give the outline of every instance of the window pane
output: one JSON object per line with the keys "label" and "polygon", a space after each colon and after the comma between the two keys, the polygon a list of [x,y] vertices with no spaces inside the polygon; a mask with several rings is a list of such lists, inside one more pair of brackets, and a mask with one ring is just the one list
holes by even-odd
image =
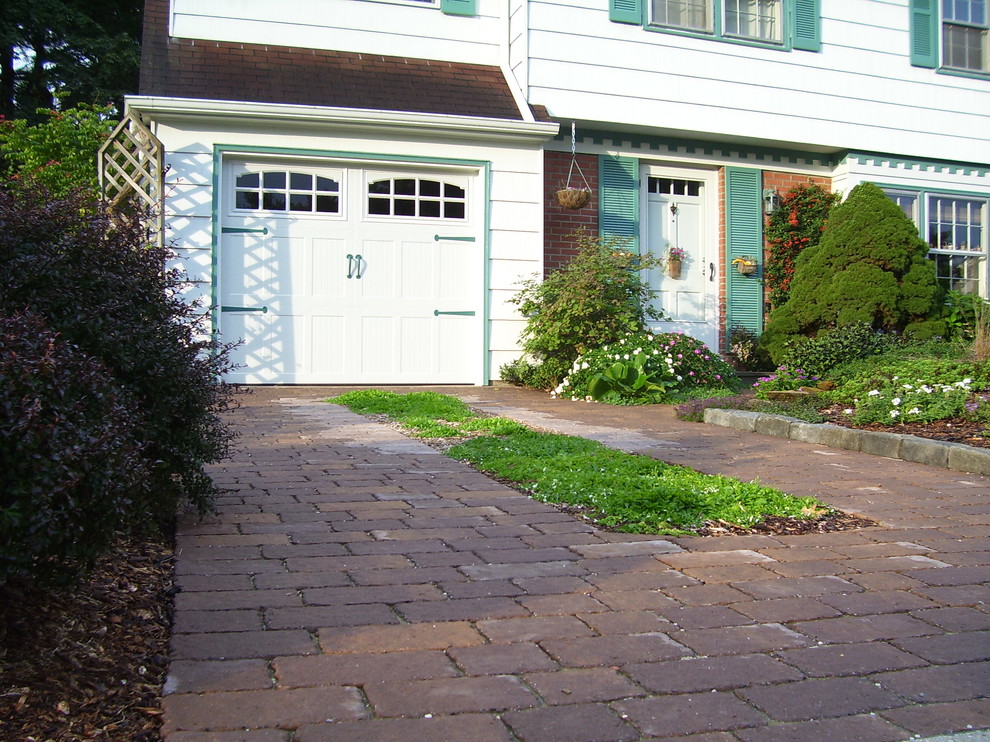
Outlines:
{"label": "window pane", "polygon": [[290,188],[294,190],[312,190],[313,175],[304,173],[290,173]]}
{"label": "window pane", "polygon": [[444,218],[465,219],[465,204],[461,202],[446,202],[444,205]]}
{"label": "window pane", "polygon": [[368,192],[372,194],[387,194],[391,193],[391,181],[386,179],[370,183],[368,187]]}
{"label": "window pane", "polygon": [[265,192],[263,196],[263,209],[270,210],[284,211],[286,207],[285,193],[271,192]]}
{"label": "window pane", "polygon": [[659,24],[679,28],[709,32],[712,30],[710,3],[706,0],[652,0],[653,22]]}
{"label": "window pane", "polygon": [[286,184],[286,176],[285,172],[265,172],[263,178],[263,184],[265,188],[280,189],[278,188],[284,189]]}
{"label": "window pane", "polygon": [[395,194],[404,195],[416,195],[416,181],[413,179],[396,179],[394,182],[394,190]]}
{"label": "window pane", "polygon": [[316,181],[316,190],[320,191],[335,192],[339,192],[339,184],[335,180],[325,177],[317,176]]}
{"label": "window pane", "polygon": [[235,207],[239,209],[259,209],[259,195],[257,192],[245,191],[238,191],[236,194],[236,200]]}
{"label": "window pane", "polygon": [[236,180],[236,186],[239,188],[257,188],[260,183],[259,173],[246,173],[238,176]]}
{"label": "window pane", "polygon": [[440,196],[441,191],[439,181],[425,180],[420,180],[420,196]]}
{"label": "window pane", "polygon": [[300,194],[292,193],[289,198],[290,211],[312,211],[312,196],[308,194]]}
{"label": "window pane", "polygon": [[369,206],[369,214],[378,215],[390,215],[390,199],[373,198],[369,198],[368,202]]}
{"label": "window pane", "polygon": [[338,213],[339,196],[317,195],[316,200],[316,211],[323,213]]}
{"label": "window pane", "polygon": [[936,266],[936,271],[939,282],[948,289],[970,294],[977,294],[981,292],[982,277],[984,270],[984,258],[980,256],[968,256],[937,254],[933,256]]}
{"label": "window pane", "polygon": [[985,252],[985,232],[983,227],[987,205],[986,201],[980,200],[931,196],[929,200],[929,244],[932,249],[941,250],[976,252]]}
{"label": "window pane", "polygon": [[396,199],[394,203],[394,214],[398,216],[416,216],[416,201],[409,199]]}
{"label": "window pane", "polygon": [[780,6],[779,0],[725,0],[725,34],[730,35],[772,41],[781,41]]}
{"label": "window pane", "polygon": [[425,200],[420,202],[420,216],[427,217],[440,217],[440,202],[432,200]]}
{"label": "window pane", "polygon": [[944,23],[943,28],[943,64],[947,67],[982,72],[987,71],[987,29]]}
{"label": "window pane", "polygon": [[449,183],[444,183],[444,196],[450,198],[465,198],[465,189]]}

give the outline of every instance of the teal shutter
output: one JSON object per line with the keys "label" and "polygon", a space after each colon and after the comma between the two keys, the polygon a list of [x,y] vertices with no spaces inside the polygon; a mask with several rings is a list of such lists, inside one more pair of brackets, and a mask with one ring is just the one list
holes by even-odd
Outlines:
{"label": "teal shutter", "polygon": [[476,0],[441,0],[441,10],[444,14],[453,15],[472,16],[476,15]]}
{"label": "teal shutter", "polygon": [[792,39],[792,44],[795,49],[811,51],[821,51],[821,13],[820,0],[794,0]]}
{"label": "teal shutter", "polygon": [[920,67],[933,68],[937,67],[937,40],[938,24],[936,0],[910,0],[910,60],[912,65]]}
{"label": "teal shutter", "polygon": [[634,252],[639,252],[639,165],[638,159],[606,155],[601,155],[599,163],[599,234],[604,237],[614,237],[627,240],[624,247]]}
{"label": "teal shutter", "polygon": [[643,13],[642,0],[609,0],[609,19],[614,22],[634,24],[638,25],[643,22]]}
{"label": "teal shutter", "polygon": [[[762,332],[763,318],[763,289],[761,280],[763,257],[763,245],[762,172],[758,169],[727,167],[725,172],[726,290],[727,317],[725,330],[730,331],[733,326],[740,326],[757,335]],[[757,274],[747,276],[739,273],[732,260],[746,256],[756,259],[761,267]]]}

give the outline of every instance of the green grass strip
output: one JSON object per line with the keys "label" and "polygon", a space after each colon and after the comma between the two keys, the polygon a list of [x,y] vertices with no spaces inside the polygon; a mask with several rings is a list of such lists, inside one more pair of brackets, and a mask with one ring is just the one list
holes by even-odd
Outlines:
{"label": "green grass strip", "polygon": [[327,401],[343,405],[360,414],[384,414],[422,437],[472,437],[448,450],[448,455],[471,463],[477,469],[513,483],[542,501],[579,506],[587,510],[587,515],[598,524],[626,532],[660,534],[685,534],[709,521],[722,521],[749,528],[768,516],[809,517],[820,515],[830,510],[812,497],[794,497],[774,488],[719,475],[708,475],[643,456],[613,450],[595,441],[572,436],[535,432],[509,419],[478,417],[458,399],[430,392],[399,394],[375,390],[350,392]]}

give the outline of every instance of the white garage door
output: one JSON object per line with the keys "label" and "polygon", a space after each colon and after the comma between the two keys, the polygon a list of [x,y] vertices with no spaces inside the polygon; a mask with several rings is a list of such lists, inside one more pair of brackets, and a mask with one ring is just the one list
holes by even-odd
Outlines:
{"label": "white garage door", "polygon": [[226,163],[219,264],[220,330],[223,341],[242,340],[232,357],[239,366],[228,378],[236,383],[481,383],[483,355],[483,251],[472,175],[456,171],[325,165],[312,163],[241,160]]}

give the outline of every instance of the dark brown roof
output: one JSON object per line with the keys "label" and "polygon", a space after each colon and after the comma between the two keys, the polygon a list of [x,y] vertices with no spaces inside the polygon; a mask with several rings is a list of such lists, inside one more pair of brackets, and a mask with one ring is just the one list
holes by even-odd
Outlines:
{"label": "dark brown roof", "polygon": [[499,67],[321,50],[171,38],[167,34],[167,0],[147,0],[140,91],[144,95],[321,106],[458,115],[523,120]]}

